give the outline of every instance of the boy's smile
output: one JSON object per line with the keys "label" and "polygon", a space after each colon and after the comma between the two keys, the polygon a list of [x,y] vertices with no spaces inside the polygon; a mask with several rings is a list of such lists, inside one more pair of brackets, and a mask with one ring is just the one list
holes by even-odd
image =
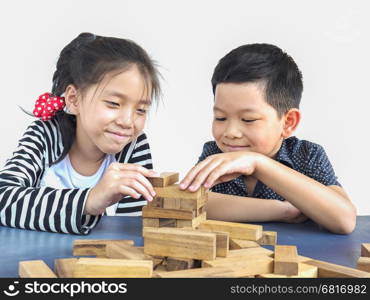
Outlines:
{"label": "boy's smile", "polygon": [[272,158],[279,150],[283,139],[284,117],[279,118],[277,111],[265,101],[264,84],[259,82],[254,83],[222,83],[217,85],[215,93],[214,110],[214,117],[212,129],[213,135],[217,145],[222,152],[247,151],[251,151],[260,153]]}

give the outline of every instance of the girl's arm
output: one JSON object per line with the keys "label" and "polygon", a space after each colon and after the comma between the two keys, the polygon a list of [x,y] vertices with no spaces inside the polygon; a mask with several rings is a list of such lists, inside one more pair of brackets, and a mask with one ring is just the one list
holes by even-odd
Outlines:
{"label": "girl's arm", "polygon": [[0,225],[35,230],[80,234],[87,234],[98,223],[100,216],[83,215],[84,204],[91,189],[58,189],[47,187],[39,187],[39,183],[45,170],[45,165],[56,158],[60,137],[58,134],[56,120],[46,122],[40,121],[35,121],[30,125],[21,139],[11,159],[7,160],[5,166],[0,172]]}

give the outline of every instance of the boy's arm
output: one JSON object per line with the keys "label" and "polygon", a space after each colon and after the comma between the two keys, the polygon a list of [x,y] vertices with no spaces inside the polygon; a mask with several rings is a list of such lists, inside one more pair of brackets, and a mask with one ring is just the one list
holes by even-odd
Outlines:
{"label": "boy's arm", "polygon": [[322,225],[332,232],[343,234],[347,234],[352,232],[356,223],[356,210],[343,188],[334,185],[326,186],[311,178],[265,156],[259,155],[257,161],[254,176],[272,189],[300,210],[301,212],[314,221]]}
{"label": "boy's arm", "polygon": [[207,214],[207,218],[210,219],[220,220],[234,222],[253,222],[276,221],[283,221],[288,222],[295,219],[301,215],[299,210],[286,201],[267,199],[263,199],[239,196],[218,193],[212,192],[208,192],[208,201],[206,205]]}

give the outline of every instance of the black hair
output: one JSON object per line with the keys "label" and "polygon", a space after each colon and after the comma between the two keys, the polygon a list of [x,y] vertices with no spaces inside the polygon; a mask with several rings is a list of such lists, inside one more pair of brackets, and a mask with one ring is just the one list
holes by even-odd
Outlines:
{"label": "black hair", "polygon": [[265,99],[267,103],[274,107],[280,117],[292,108],[299,108],[303,87],[302,74],[295,62],[288,54],[282,51],[279,47],[269,44],[261,43],[263,44],[249,44],[241,46],[231,51],[220,60],[215,68],[211,81],[214,95],[217,84],[224,83],[260,82],[264,84]]}
{"label": "black hair", "polygon": [[[131,40],[111,37],[98,36],[91,33],[81,33],[66,46],[61,51],[52,80],[52,94],[58,96],[62,96],[68,85],[72,84],[82,90],[93,84],[99,83],[108,72],[129,68],[132,65],[136,65],[143,76],[146,84],[151,86],[151,98],[159,99],[161,93],[160,89],[159,74],[155,64],[147,54],[144,49]],[[76,119],[74,115],[68,114],[62,110],[57,112],[54,117],[60,125],[64,149],[60,157],[50,165],[60,162],[68,153],[75,139],[76,133]]]}

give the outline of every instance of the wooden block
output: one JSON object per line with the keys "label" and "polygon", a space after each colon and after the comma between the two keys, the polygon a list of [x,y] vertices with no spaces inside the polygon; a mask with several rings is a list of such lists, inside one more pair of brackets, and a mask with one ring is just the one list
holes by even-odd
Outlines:
{"label": "wooden block", "polygon": [[147,178],[151,183],[153,187],[165,187],[171,185],[175,183],[179,180],[179,173],[173,172],[163,172],[157,177],[147,177]]}
{"label": "wooden block", "polygon": [[143,227],[154,227],[158,228],[159,226],[159,218],[142,218],[143,222]]}
{"label": "wooden block", "polygon": [[370,257],[370,243],[363,243],[361,246],[361,256],[364,257]]}
{"label": "wooden block", "polygon": [[164,198],[163,201],[163,208],[168,209],[172,209],[181,210],[181,199],[173,198]]}
{"label": "wooden block", "polygon": [[183,210],[188,210],[192,211],[193,210],[198,210],[200,214],[201,213],[203,212],[203,209],[202,209],[205,205],[207,201],[208,197],[207,194],[206,194],[203,199],[195,201],[194,199],[180,199],[180,209]]}
{"label": "wooden block", "polygon": [[167,257],[165,262],[166,270],[167,271],[173,271],[189,269],[193,268],[195,264],[195,260],[193,259],[177,258],[171,257]]}
{"label": "wooden block", "polygon": [[176,227],[177,225],[177,220],[175,219],[159,219],[159,227]]}
{"label": "wooden block", "polygon": [[195,229],[195,228],[199,226],[199,224],[200,224],[206,220],[206,212],[203,213],[203,214],[199,216],[194,218],[191,220],[177,220],[176,223],[176,227],[179,228],[186,228],[186,227]]}
{"label": "wooden block", "polygon": [[[221,232],[213,231],[205,229],[196,229],[199,232],[211,232],[215,234],[216,234],[216,257],[224,257],[228,256],[229,250],[229,233],[227,232]],[[195,229],[185,227],[186,228],[181,228],[184,230],[193,230]]]}
{"label": "wooden block", "polygon": [[271,257],[273,257],[274,252],[273,251],[259,246],[259,247],[244,248],[240,249],[230,250],[228,256],[229,257],[250,257],[254,256],[263,255]]}
{"label": "wooden block", "polygon": [[370,273],[360,270],[339,265],[326,262],[317,260],[309,260],[304,262],[307,264],[318,267],[318,277],[321,278],[370,278]]}
{"label": "wooden block", "polygon": [[164,218],[173,219],[192,220],[195,216],[195,212],[193,211],[188,211],[169,209],[159,208],[153,207],[143,206],[142,210],[142,214],[143,218]]}
{"label": "wooden block", "polygon": [[203,206],[206,201],[207,199],[206,191],[204,187],[201,187],[199,190],[195,192],[191,192],[187,190],[181,190],[178,188],[178,184],[174,184],[169,186],[163,187],[154,187],[157,197],[183,199],[193,200],[195,202],[199,202],[198,208],[199,207]]}
{"label": "wooden block", "polygon": [[156,277],[163,278],[229,278],[248,277],[252,277],[249,275],[244,275],[249,272],[246,272],[244,268],[217,267],[212,268],[197,268],[177,271],[167,272],[156,272]]}
{"label": "wooden block", "polygon": [[274,260],[275,258],[274,267],[274,272],[275,274],[286,275],[298,275],[298,255],[296,246],[275,245],[275,249]]}
{"label": "wooden block", "polygon": [[162,228],[144,228],[143,232],[144,240],[144,252],[150,255],[167,256],[183,258],[200,259],[207,259],[211,260],[216,258],[216,234],[213,233],[184,230],[177,228],[168,228],[164,227]]}
{"label": "wooden block", "polygon": [[214,260],[202,260],[202,267],[205,268],[223,267],[237,270],[238,269],[243,269],[241,276],[246,276],[255,275],[259,274],[272,273],[274,268],[274,260],[272,257],[260,255],[261,256],[256,256],[252,258],[232,257],[221,258],[217,258]]}
{"label": "wooden block", "polygon": [[111,243],[106,246],[106,254],[107,258],[123,259],[140,260],[152,260],[154,259],[150,256],[145,254],[143,248],[141,247],[134,247],[136,246],[115,243]]}
{"label": "wooden block", "polygon": [[360,257],[357,264],[357,269],[368,272],[370,272],[370,257]]}
{"label": "wooden block", "polygon": [[231,251],[232,250],[237,249],[249,248],[260,247],[260,246],[261,245],[254,241],[244,240],[238,239],[234,239],[230,238],[229,242]]}
{"label": "wooden block", "polygon": [[262,236],[257,242],[258,244],[263,245],[276,245],[277,241],[277,232],[271,231],[264,231],[262,232]]}
{"label": "wooden block", "polygon": [[66,258],[62,259],[56,259],[54,268],[56,275],[60,278],[73,278],[73,274],[75,266],[78,260],[77,258]]}
{"label": "wooden block", "polygon": [[153,197],[155,198],[151,201],[148,201],[147,204],[147,206],[152,207],[163,208],[163,202],[164,198],[160,197]]}
{"label": "wooden block", "polygon": [[22,278],[57,278],[56,274],[50,269],[44,261],[40,260],[34,260],[30,261],[20,261],[19,264],[19,277]]}
{"label": "wooden block", "polygon": [[303,263],[299,263],[298,274],[299,275],[284,275],[271,273],[267,274],[263,274],[257,275],[257,277],[264,278],[317,278],[318,276],[318,268],[314,266]]}
{"label": "wooden block", "polygon": [[129,278],[137,278],[152,277],[153,262],[149,260],[133,260],[117,259],[95,258],[80,258],[75,266],[74,273],[74,277],[79,278],[120,278],[124,277]]}
{"label": "wooden block", "polygon": [[258,225],[239,223],[228,222],[212,220],[207,220],[199,225],[199,229],[210,229],[213,231],[221,231],[230,233],[230,238],[242,239],[255,241],[259,240],[262,236],[262,231],[263,227],[260,225]]}
{"label": "wooden block", "polygon": [[73,247],[73,255],[76,256],[102,256],[104,257],[106,253],[106,245],[113,242],[116,243],[120,243],[134,245],[134,241],[132,240],[88,240],[82,239],[84,240],[74,240]]}

